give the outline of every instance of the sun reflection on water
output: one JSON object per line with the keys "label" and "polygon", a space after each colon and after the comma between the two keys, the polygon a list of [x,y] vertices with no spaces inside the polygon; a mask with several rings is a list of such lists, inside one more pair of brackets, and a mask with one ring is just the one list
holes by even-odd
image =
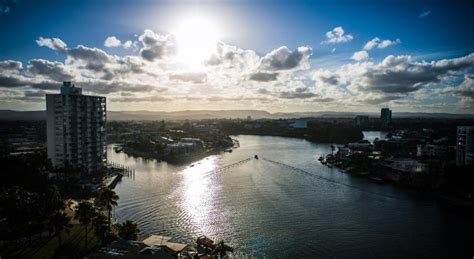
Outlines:
{"label": "sun reflection on water", "polygon": [[211,231],[212,220],[215,209],[215,200],[219,187],[216,183],[214,178],[208,177],[210,172],[219,168],[217,161],[217,157],[208,157],[189,166],[180,172],[182,179],[182,187],[179,191],[181,198],[180,207],[186,215],[186,218],[193,227],[196,232],[209,235]]}

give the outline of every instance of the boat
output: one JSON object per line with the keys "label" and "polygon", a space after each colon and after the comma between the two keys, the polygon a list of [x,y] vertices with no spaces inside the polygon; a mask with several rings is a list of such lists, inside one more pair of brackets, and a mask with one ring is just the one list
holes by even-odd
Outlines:
{"label": "boat", "polygon": [[259,159],[258,155],[255,155],[254,157],[255,159]]}

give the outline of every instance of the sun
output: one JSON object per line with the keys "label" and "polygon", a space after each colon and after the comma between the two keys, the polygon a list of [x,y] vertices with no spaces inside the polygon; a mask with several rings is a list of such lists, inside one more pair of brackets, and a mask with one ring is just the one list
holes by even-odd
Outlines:
{"label": "sun", "polygon": [[218,32],[214,23],[199,16],[194,16],[183,19],[173,32],[177,40],[178,50],[177,59],[182,62],[192,65],[200,64],[214,52],[218,41]]}

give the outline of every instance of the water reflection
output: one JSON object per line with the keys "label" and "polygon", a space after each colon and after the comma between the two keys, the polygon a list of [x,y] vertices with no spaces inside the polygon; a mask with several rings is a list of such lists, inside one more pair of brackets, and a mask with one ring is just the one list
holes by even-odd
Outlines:
{"label": "water reflection", "polygon": [[216,204],[215,197],[219,194],[217,194],[219,186],[217,182],[211,182],[211,178],[205,176],[217,168],[216,157],[210,157],[210,158],[202,160],[187,167],[179,173],[182,178],[181,182],[182,186],[178,187],[177,191],[180,196],[180,200],[179,205],[181,209],[185,211],[187,218],[194,227],[194,231],[202,233],[210,234],[209,227],[211,219],[210,215],[215,209],[212,207]]}

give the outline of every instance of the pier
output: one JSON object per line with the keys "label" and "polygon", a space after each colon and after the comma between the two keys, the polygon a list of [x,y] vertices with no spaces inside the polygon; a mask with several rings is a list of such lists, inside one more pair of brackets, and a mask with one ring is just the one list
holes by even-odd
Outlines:
{"label": "pier", "polygon": [[124,176],[130,178],[134,180],[135,178],[135,169],[131,167],[128,167],[124,165],[114,162],[110,162],[107,164],[107,168],[112,172],[110,173],[115,175],[106,183],[107,187],[111,189],[115,188],[116,185]]}

